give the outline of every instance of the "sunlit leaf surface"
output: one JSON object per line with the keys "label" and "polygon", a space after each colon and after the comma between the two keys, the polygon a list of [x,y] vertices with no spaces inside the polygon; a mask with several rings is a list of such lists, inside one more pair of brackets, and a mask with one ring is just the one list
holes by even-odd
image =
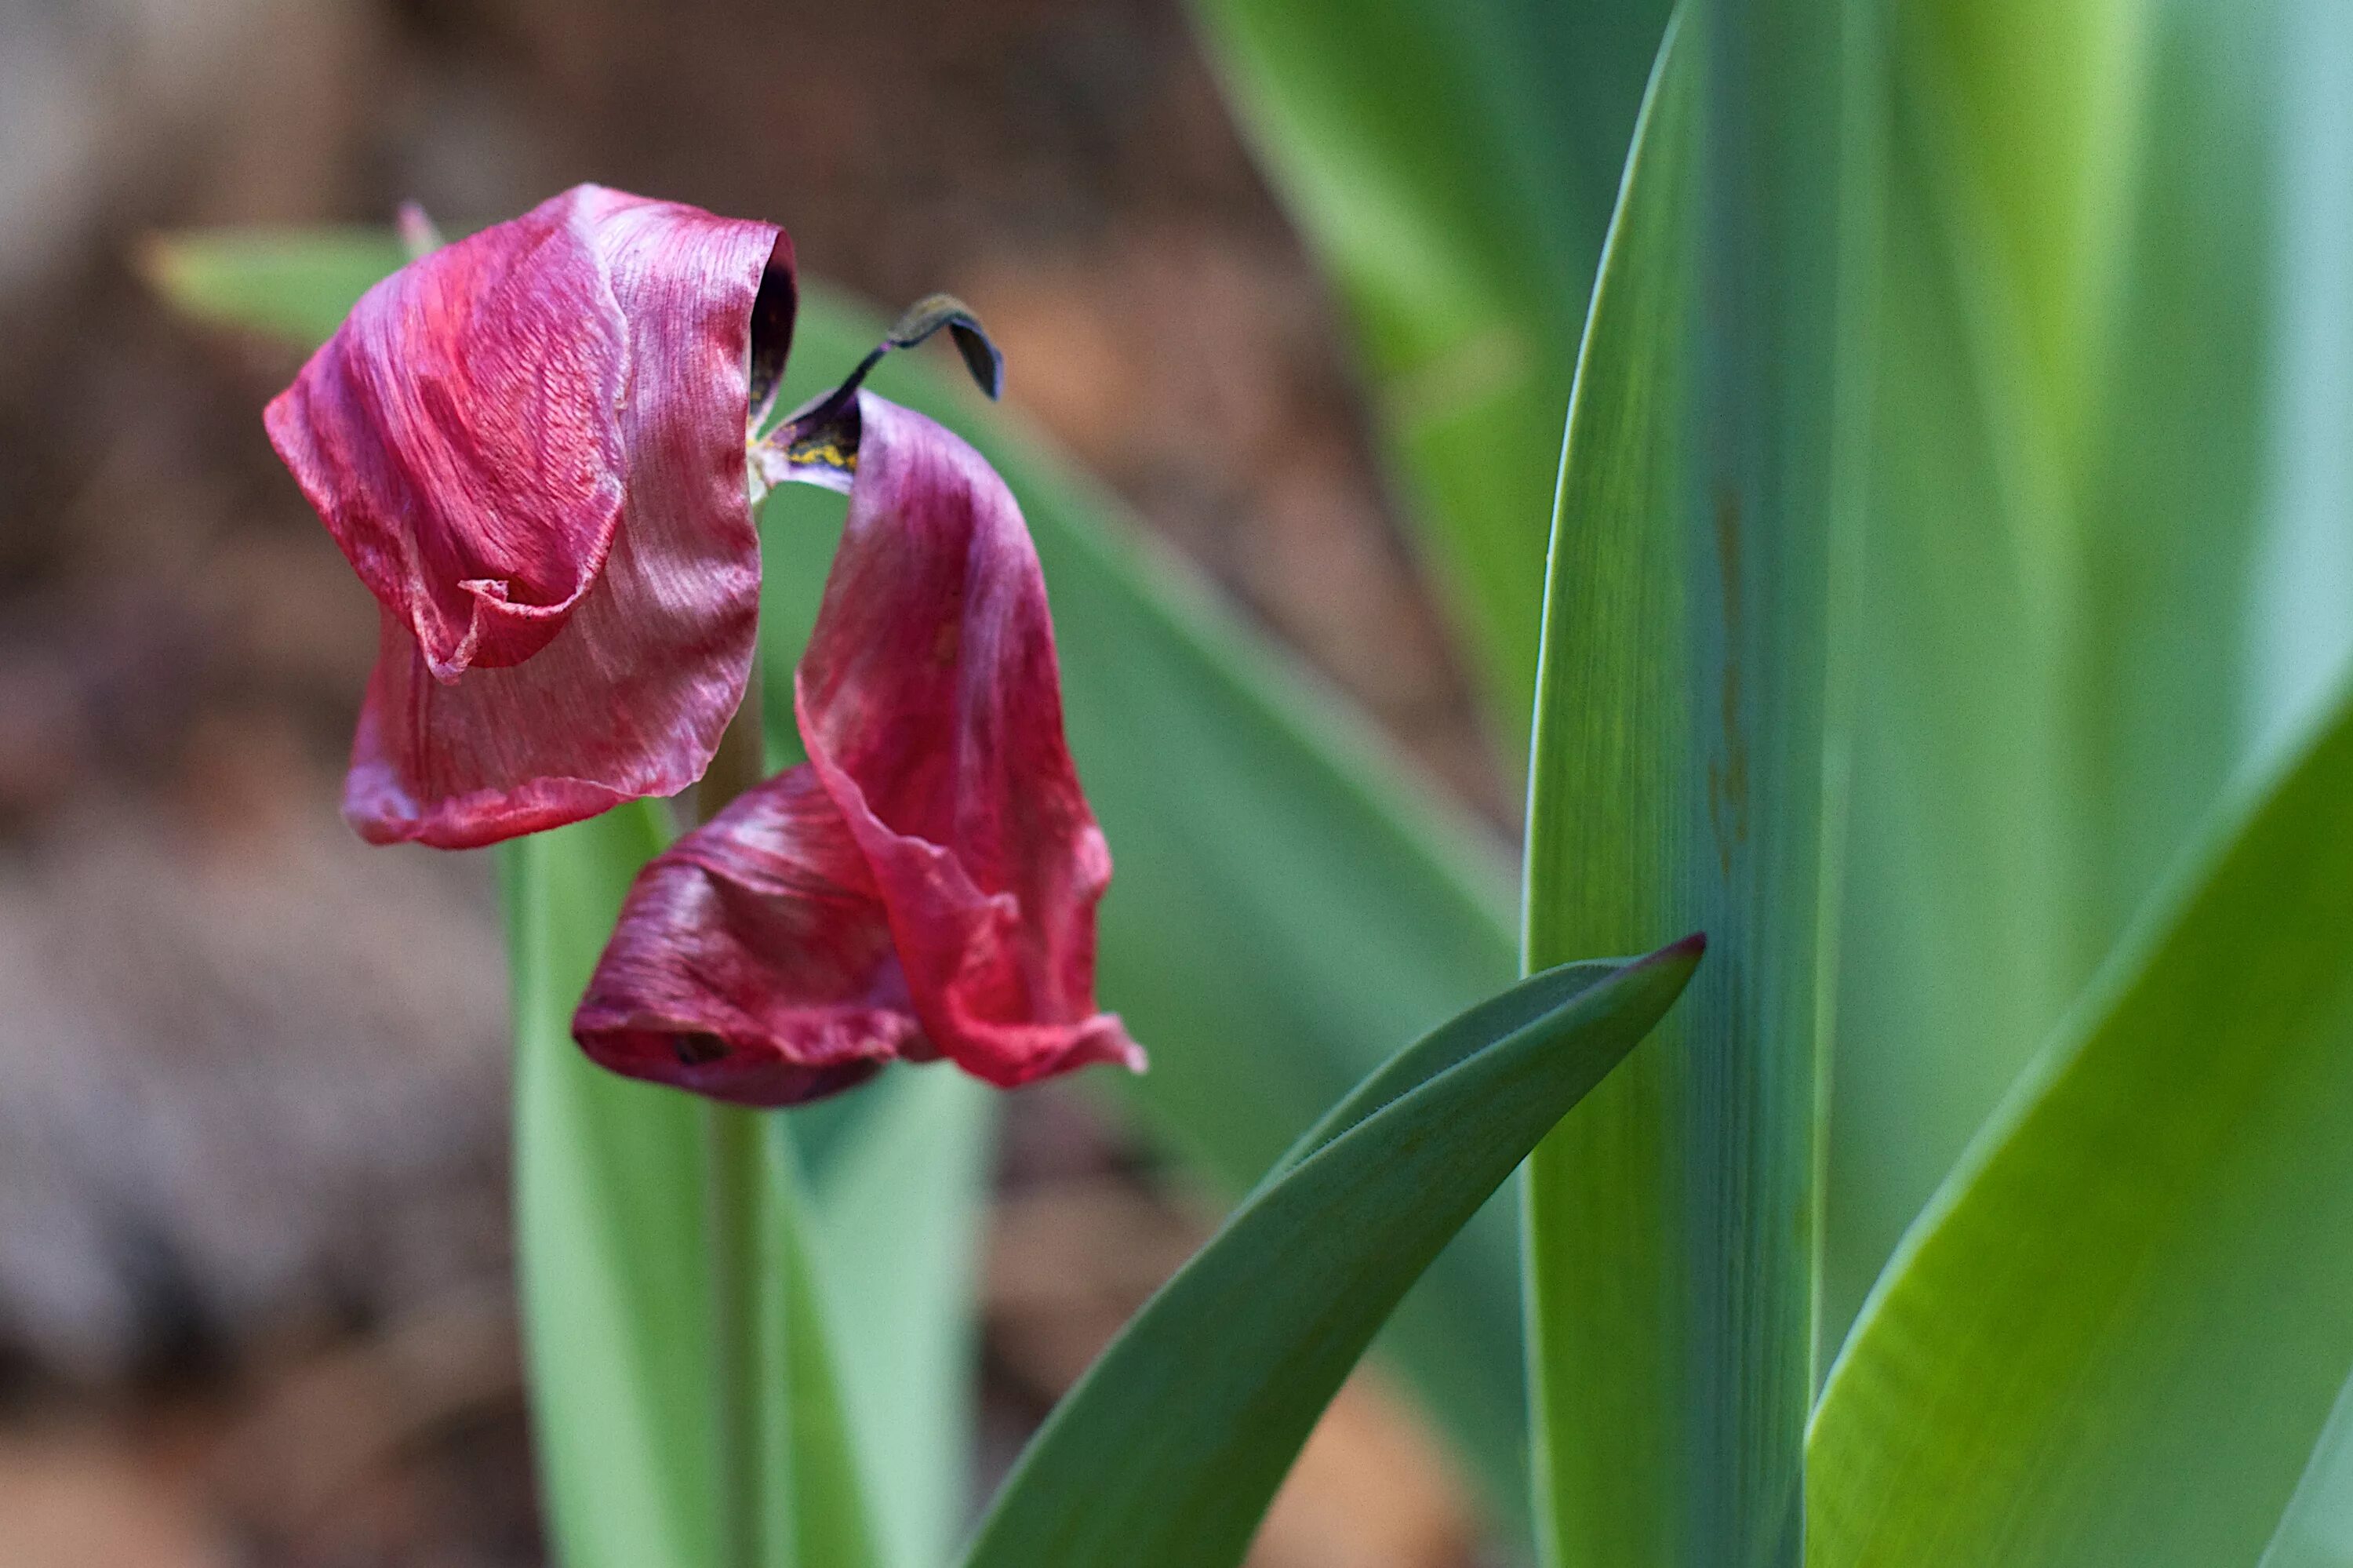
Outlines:
{"label": "sunlit leaf surface", "polygon": [[1810,1563],[2168,1568],[2255,1562],[2275,1537],[2353,1360],[2353,707],[2348,705],[2158,917],[2125,946],[2067,1029],[2043,1052],[1908,1239],[1831,1376],[1810,1442]]}

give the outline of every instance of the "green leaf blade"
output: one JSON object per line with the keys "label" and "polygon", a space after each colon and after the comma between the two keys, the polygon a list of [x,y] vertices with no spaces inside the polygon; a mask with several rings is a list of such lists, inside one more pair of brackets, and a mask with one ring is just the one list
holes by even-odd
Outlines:
{"label": "green leaf blade", "polygon": [[609,1075],[586,1062],[570,1038],[570,1015],[637,868],[668,836],[652,806],[634,805],[573,827],[509,843],[500,851],[508,922],[516,1036],[515,1191],[519,1284],[540,1467],[551,1534],[567,1568],[620,1568],[650,1562],[697,1563],[714,1560],[719,1451],[709,1396],[713,1384],[701,1108],[688,1097]]}
{"label": "green leaf blade", "polygon": [[143,243],[136,260],[149,284],[184,313],[202,322],[270,335],[309,349],[329,338],[364,291],[409,260],[397,238],[386,228],[354,228],[340,229],[236,229],[152,236]]}
{"label": "green leaf blade", "polygon": [[[2282,438],[2344,424],[2339,365],[2306,387],[2304,411],[2284,410],[2287,360],[2322,335],[2283,319],[2293,204],[2283,194],[2289,7],[1913,0],[1890,13],[1888,154],[1864,592],[1856,598],[1857,722],[1833,1074],[1825,1326],[1835,1343],[1911,1221],[2240,773],[2278,744],[2283,662],[2306,715],[2344,653],[2342,504],[2322,499],[2287,593],[2263,573],[2283,493],[2295,490]],[[2330,434],[2306,449],[2334,474],[2344,445]]]}
{"label": "green leaf blade", "polygon": [[1048,1420],[980,1528],[965,1568],[1091,1568],[1150,1562],[1157,1568],[1227,1568],[1240,1561],[1261,1516],[1315,1420],[1405,1288],[1542,1135],[1609,1073],[1672,1005],[1700,959],[1696,938],[1564,989],[1549,975],[1526,983],[1554,1005],[1532,1017],[1525,997],[1458,1019],[1406,1054],[1380,1086],[1302,1145],[1301,1157],[1261,1188],[1209,1245],[1152,1299]]}
{"label": "green leaf blade", "polygon": [[1831,1376],[1810,1440],[1814,1563],[2017,1564],[2017,1568],[2166,1568],[2257,1560],[2274,1536],[2353,1361],[2353,706],[2346,706],[2165,915],[2114,962],[2073,1025],[2052,1043],[1907,1239]]}
{"label": "green leaf blade", "polygon": [[1704,927],[1716,956],[1659,1042],[1539,1150],[1529,1166],[1527,1220],[1540,1546],[1558,1564],[1794,1564],[1802,1537],[1801,1445],[1810,1395],[1822,874],[1830,847],[1823,771],[1832,576],[1849,456],[1832,414],[1852,393],[1847,118],[1850,62],[1840,7],[1700,5],[1679,18],[1662,51],[1598,284],[1568,423],[1551,555],[1531,779],[1525,954],[1529,964],[1642,945],[1663,929]]}
{"label": "green leaf blade", "polygon": [[872,1524],[879,1560],[900,1568],[932,1568],[947,1559],[969,1518],[971,1451],[977,1428],[976,1381],[980,1246],[998,1103],[994,1089],[948,1069],[892,1070],[854,1094],[777,1118],[771,1131],[780,1155],[797,1153],[805,1194],[803,1247],[815,1294],[801,1309],[822,1319],[866,1494],[874,1500]]}
{"label": "green leaf blade", "polygon": [[[570,1038],[570,1017],[636,871],[669,837],[658,803],[638,803],[501,847],[516,1022],[516,1203],[519,1287],[537,1449],[551,1533],[567,1568],[717,1561],[721,1482],[706,1173],[708,1122],[702,1104],[679,1092],[619,1078],[589,1063]],[[759,1418],[765,1435],[766,1559],[772,1568],[868,1568],[882,1561],[820,1296],[789,1149],[763,1143],[756,1245],[762,1281]]]}

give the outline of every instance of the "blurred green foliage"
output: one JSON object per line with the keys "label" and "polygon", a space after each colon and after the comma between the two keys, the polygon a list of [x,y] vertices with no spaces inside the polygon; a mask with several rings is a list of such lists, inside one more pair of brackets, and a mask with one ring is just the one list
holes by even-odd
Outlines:
{"label": "blurred green foliage", "polygon": [[1670,9],[1668,0],[1195,0],[1194,10],[1239,121],[1349,308],[1362,364],[1419,537],[1450,599],[1507,768],[1522,766],[1534,691],[1546,521],[1580,327],[1642,90]]}

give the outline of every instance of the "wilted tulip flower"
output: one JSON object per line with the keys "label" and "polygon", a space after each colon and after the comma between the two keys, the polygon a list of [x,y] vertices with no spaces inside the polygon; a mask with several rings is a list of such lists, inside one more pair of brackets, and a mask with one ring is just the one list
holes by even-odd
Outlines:
{"label": "wilted tulip flower", "polygon": [[368,840],[472,846],[589,817],[626,799],[679,792],[701,777],[743,695],[754,647],[760,564],[746,489],[746,443],[785,364],[796,304],[791,243],[777,227],[584,185],[417,260],[377,285],[266,412],[271,440],[380,608],[380,652],[358,726],[344,798],[344,814]]}
{"label": "wilted tulip flower", "polygon": [[849,521],[795,694],[809,763],[749,791],[643,870],[575,1021],[589,1054],[618,1071],[753,1105],[789,1104],[849,1086],[892,1059],[946,1059],[1007,1086],[1093,1062],[1144,1063],[1118,1020],[1093,1008],[1094,916],[1111,865],[1063,739],[1056,654],[1038,558],[1012,496],[978,454],[936,424],[859,389],[878,356],[946,328],[992,395],[1002,366],[976,321],[944,296],[913,310],[838,391],[758,440],[788,347],[795,305],[791,245],[776,228],[583,185],[517,218],[428,254],[372,290],[266,415],[271,440],[380,606],[381,641],[346,782],[344,813],[370,839],[465,847],[562,824],[637,796],[676,794],[702,776],[744,698],[754,648],[761,561],[750,503],[767,484],[795,479],[848,492]]}
{"label": "wilted tulip flower", "polygon": [[[644,868],[574,1022],[575,1037],[593,1058],[620,1072],[754,1106],[796,1103],[858,1083],[890,1059],[945,1059],[1007,1087],[1098,1061],[1143,1067],[1143,1053],[1093,1001],[1094,914],[1112,866],[1064,742],[1056,652],[1038,558],[1013,496],[978,453],[934,421],[857,388],[858,377],[782,430],[754,459],[766,473],[848,490],[847,526],[796,683],[796,708],[809,762],[751,790]],[[959,341],[977,373],[992,370],[985,344],[958,319]]]}

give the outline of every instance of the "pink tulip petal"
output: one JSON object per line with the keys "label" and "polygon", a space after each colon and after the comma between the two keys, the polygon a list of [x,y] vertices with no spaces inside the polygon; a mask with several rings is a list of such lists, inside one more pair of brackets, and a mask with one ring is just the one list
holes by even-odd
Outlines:
{"label": "pink tulip petal", "polygon": [[465,847],[577,820],[628,798],[677,792],[700,777],[741,698],[754,650],[759,577],[758,542],[745,497],[745,432],[754,369],[772,376],[791,328],[791,245],[774,228],[582,185],[516,219],[443,248],[377,285],[267,414],[273,442],[384,610],[379,659],[355,741],[345,813],[369,840]]}
{"label": "pink tulip petal", "polygon": [[855,844],[809,768],[800,767],[749,793],[646,866],[634,885],[575,1021],[575,1034],[592,1058],[616,1071],[743,1103],[782,1106],[849,1087],[893,1057],[929,1054],[920,1039],[883,912]]}
{"label": "pink tulip petal", "polygon": [[1116,1017],[1093,1006],[1094,915],[1112,867],[1064,741],[1052,630],[1037,556],[1010,492],[974,450],[932,420],[862,392],[842,407],[841,450],[855,450],[848,521],[797,686],[797,714],[812,762],[754,789],[649,865],[634,889],[575,1025],[589,1054],[622,1072],[752,1103],[785,1103],[812,1091],[784,1065],[823,1075],[881,1054],[947,1058],[989,1082],[1009,1087],[1100,1061],[1142,1069],[1145,1058]]}
{"label": "pink tulip petal", "polygon": [[1087,805],[1064,738],[1056,652],[1042,574],[1017,503],[1000,478],[965,442],[928,418],[861,391],[857,468],[845,531],[797,684],[797,714],[812,764],[863,853],[887,913],[918,1017],[942,1053],[973,1074],[1007,1087],[1097,1061],[1143,1067],[1144,1055],[1114,1017],[1093,1009],[1094,911],[1111,875],[1110,853]]}

